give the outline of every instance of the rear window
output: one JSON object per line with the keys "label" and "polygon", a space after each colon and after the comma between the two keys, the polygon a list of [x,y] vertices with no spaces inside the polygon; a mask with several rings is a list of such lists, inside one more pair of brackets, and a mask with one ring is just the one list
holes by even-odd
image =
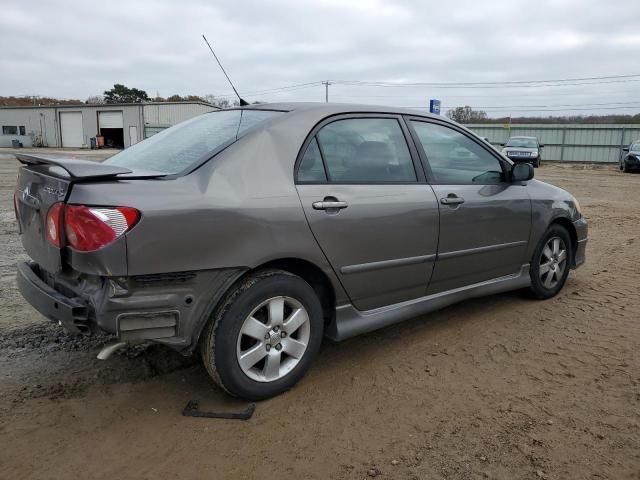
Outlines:
{"label": "rear window", "polygon": [[181,172],[203,161],[218,148],[236,140],[242,133],[263,121],[278,115],[283,112],[260,110],[242,110],[238,109],[209,113],[178,124],[126,149],[105,161],[104,163],[121,166],[134,170],[142,170],[173,174]]}

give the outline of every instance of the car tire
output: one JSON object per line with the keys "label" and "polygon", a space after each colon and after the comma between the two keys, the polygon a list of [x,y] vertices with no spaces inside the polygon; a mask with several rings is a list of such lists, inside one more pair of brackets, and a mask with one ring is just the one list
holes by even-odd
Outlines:
{"label": "car tire", "polygon": [[544,234],[534,252],[530,266],[530,273],[531,283],[530,290],[535,299],[546,299],[555,296],[563,287],[570,271],[573,257],[573,251],[571,239],[567,229],[554,223]]}
{"label": "car tire", "polygon": [[288,272],[280,270],[266,270],[252,274],[233,287],[215,311],[204,330],[200,345],[202,358],[206,369],[214,381],[230,395],[249,400],[261,400],[275,396],[289,390],[301,379],[319,350],[322,341],[324,325],[322,307],[317,295],[311,286],[301,278]]}

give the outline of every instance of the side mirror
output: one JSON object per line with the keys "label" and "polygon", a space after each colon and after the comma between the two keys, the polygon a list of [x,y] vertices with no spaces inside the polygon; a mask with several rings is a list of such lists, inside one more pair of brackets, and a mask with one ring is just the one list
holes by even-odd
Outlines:
{"label": "side mirror", "polygon": [[505,143],[498,143],[498,145],[504,147],[505,145]]}
{"label": "side mirror", "polygon": [[629,152],[629,147],[624,147],[623,150],[625,152]]}
{"label": "side mirror", "polygon": [[543,144],[539,144],[539,148],[543,148],[545,146]]}
{"label": "side mirror", "polygon": [[528,163],[516,163],[512,166],[511,173],[511,180],[514,182],[519,182],[531,180],[534,176],[534,166]]}

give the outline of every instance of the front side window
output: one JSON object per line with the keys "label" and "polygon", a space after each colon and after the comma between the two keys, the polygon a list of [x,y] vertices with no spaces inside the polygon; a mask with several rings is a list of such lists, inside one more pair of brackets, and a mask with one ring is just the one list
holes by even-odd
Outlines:
{"label": "front side window", "polygon": [[16,135],[18,134],[18,130],[17,126],[2,126],[2,134],[5,135]]}
{"label": "front side window", "polygon": [[424,150],[436,183],[443,184],[493,184],[505,181],[505,177],[501,162],[478,144],[465,135],[451,128],[441,125],[417,121],[411,121],[413,127]]}
{"label": "front side window", "polygon": [[261,122],[283,113],[282,112],[261,110],[242,110],[238,109],[207,113],[178,124],[126,149],[107,160],[104,163],[125,167],[134,170],[142,170],[173,174],[181,172],[197,164],[218,148],[237,139],[242,133]]}
{"label": "front side window", "polygon": [[392,118],[355,118],[335,121],[322,128],[316,135],[321,148],[330,182],[343,183],[404,183],[417,181],[416,173],[406,141],[399,122]]}

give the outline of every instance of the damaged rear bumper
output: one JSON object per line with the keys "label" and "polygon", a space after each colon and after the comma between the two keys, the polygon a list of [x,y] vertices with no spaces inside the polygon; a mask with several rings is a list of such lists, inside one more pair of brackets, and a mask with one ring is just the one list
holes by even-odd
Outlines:
{"label": "damaged rear bumper", "polygon": [[60,324],[69,332],[75,334],[89,334],[101,330],[117,335],[120,341],[132,341],[151,340],[168,345],[187,354],[194,350],[201,331],[221,296],[228,288],[245,270],[241,268],[223,269],[148,275],[132,277],[111,277],[89,276],[75,272],[53,275],[43,270],[34,262],[19,262],[17,271],[17,284],[22,295],[34,308],[47,318]]}
{"label": "damaged rear bumper", "polygon": [[76,334],[90,333],[90,327],[88,323],[88,310],[86,302],[77,297],[68,297],[52,288],[38,276],[39,269],[37,265],[21,261],[17,266],[17,285],[22,295],[36,310],[49,319],[62,325],[68,332]]}

